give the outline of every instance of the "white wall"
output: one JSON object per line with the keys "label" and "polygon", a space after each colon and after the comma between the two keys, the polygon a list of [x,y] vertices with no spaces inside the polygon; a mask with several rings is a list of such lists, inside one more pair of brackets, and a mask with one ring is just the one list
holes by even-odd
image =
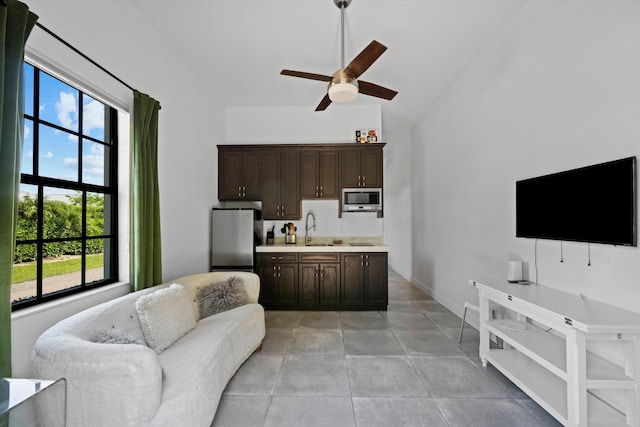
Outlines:
{"label": "white wall", "polygon": [[[529,2],[485,49],[431,109],[412,134],[412,228],[414,233],[412,275],[414,280],[454,311],[461,314],[463,302],[478,300],[466,279],[506,275],[506,260],[520,257],[530,266],[529,278],[533,280],[534,239],[515,239],[515,181],[521,179],[640,154],[640,56],[636,53],[640,42],[640,3],[633,1],[588,2],[566,1],[562,2]],[[538,283],[638,312],[640,296],[640,252],[637,248],[591,245],[591,266],[587,266],[587,244],[564,243],[564,262],[560,264],[560,243],[551,241],[538,241]]]}

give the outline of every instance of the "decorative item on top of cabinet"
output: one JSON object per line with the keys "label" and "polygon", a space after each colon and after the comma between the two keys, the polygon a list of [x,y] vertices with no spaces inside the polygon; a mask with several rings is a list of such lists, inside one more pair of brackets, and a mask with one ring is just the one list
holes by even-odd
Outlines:
{"label": "decorative item on top of cabinet", "polygon": [[301,199],[339,199],[338,181],[339,179],[338,166],[338,152],[334,149],[315,149],[303,148],[300,153],[301,175]]}
{"label": "decorative item on top of cabinet", "polygon": [[218,146],[218,197],[220,201],[245,200],[260,200],[261,162],[261,152],[254,150],[233,148],[229,148],[222,146]]}

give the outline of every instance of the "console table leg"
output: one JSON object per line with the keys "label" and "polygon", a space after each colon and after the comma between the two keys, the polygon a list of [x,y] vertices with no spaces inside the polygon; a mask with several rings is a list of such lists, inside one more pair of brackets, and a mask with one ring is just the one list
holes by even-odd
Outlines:
{"label": "console table leg", "polygon": [[640,427],[640,385],[638,384],[640,381],[640,337],[635,336],[634,339],[625,341],[625,374],[636,381],[635,387],[631,390],[627,390],[626,415],[626,420],[627,424],[633,427]]}
{"label": "console table leg", "polygon": [[490,334],[487,325],[489,318],[489,302],[483,291],[479,291],[479,333],[480,339],[479,352],[479,356],[481,359],[483,367],[487,367],[487,361],[486,356],[490,348]]}
{"label": "console table leg", "polygon": [[567,385],[568,425],[578,427],[587,427],[587,416],[586,349],[586,339],[584,333],[575,329],[571,329],[567,331],[566,340],[567,376]]}

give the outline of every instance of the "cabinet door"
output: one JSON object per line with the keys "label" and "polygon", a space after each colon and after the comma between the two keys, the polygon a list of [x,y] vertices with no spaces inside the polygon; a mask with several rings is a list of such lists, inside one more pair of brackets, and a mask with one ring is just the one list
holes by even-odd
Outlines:
{"label": "cabinet door", "polygon": [[342,254],[342,277],[340,301],[342,306],[352,306],[361,305],[363,302],[363,291],[362,287],[363,281],[363,269],[364,255],[359,253]]}
{"label": "cabinet door", "polygon": [[303,149],[300,153],[300,165],[301,187],[301,199],[313,199],[319,197],[319,152],[316,150],[311,150]]}
{"label": "cabinet door", "polygon": [[277,266],[274,264],[258,264],[257,272],[260,278],[260,293],[259,302],[263,305],[267,307],[276,303],[277,301],[277,286],[278,282],[277,271]]}
{"label": "cabinet door", "polygon": [[387,254],[381,253],[370,253],[365,255],[365,276],[364,280],[365,298],[365,304],[370,305],[382,305],[386,306],[388,303],[388,281]]}
{"label": "cabinet door", "polygon": [[366,149],[361,152],[361,169],[362,175],[361,186],[371,188],[382,188],[383,182],[383,174],[382,153],[381,149]]}
{"label": "cabinet door", "polygon": [[260,200],[261,176],[261,153],[256,151],[246,151],[243,155],[243,198],[247,200]]}
{"label": "cabinet door", "polygon": [[360,186],[361,169],[360,166],[360,151],[356,149],[346,149],[341,152],[341,186],[344,188],[352,188]]}
{"label": "cabinet door", "polygon": [[339,176],[338,171],[338,156],[337,151],[330,150],[332,151],[319,151],[319,173],[320,197],[324,199],[338,199],[339,195],[338,180]]}
{"label": "cabinet door", "polygon": [[299,300],[301,306],[314,306],[318,304],[319,300],[318,286],[319,268],[317,264],[299,264]]}
{"label": "cabinet door", "polygon": [[280,187],[280,194],[281,218],[286,219],[297,220],[301,219],[300,192],[300,169],[299,150],[290,149],[281,151],[281,164]]}
{"label": "cabinet door", "polygon": [[339,288],[340,278],[340,264],[336,263],[332,263],[330,264],[320,264],[319,269],[320,273],[319,282],[319,301],[320,305],[338,306],[340,302],[340,292]]}
{"label": "cabinet door", "polygon": [[282,306],[296,306],[298,303],[298,283],[297,264],[278,264],[278,304]]}
{"label": "cabinet door", "polygon": [[221,151],[219,153],[219,158],[218,162],[219,168],[218,196],[219,200],[236,200],[241,199],[242,195],[241,186],[242,188],[243,160],[241,151]]}
{"label": "cabinet door", "polygon": [[281,219],[280,212],[280,157],[279,152],[264,152],[262,158],[263,173],[262,174],[262,213],[263,219]]}

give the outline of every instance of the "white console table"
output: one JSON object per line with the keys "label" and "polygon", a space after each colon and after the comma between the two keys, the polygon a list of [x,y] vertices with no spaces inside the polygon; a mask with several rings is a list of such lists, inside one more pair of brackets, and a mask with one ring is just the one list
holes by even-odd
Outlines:
{"label": "white console table", "polygon": [[[623,426],[640,427],[640,314],[627,311],[539,285],[510,284],[505,280],[468,280],[478,290],[480,313],[480,342],[479,355],[484,367],[488,361],[565,426]],[[588,340],[623,342],[625,367],[619,367],[586,351]],[[626,416],[596,397],[590,390],[622,390],[626,398]],[[497,305],[502,306],[516,313],[516,319],[491,319],[489,310]],[[490,349],[490,335],[498,337],[506,344],[503,349]]]}

